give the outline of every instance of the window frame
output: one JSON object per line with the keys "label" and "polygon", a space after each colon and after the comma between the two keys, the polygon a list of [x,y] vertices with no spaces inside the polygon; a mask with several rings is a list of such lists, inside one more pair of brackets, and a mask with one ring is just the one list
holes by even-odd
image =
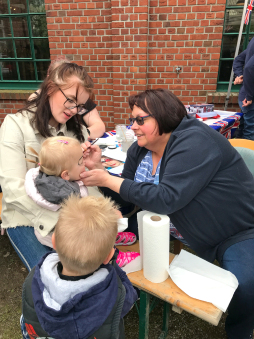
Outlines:
{"label": "window frame", "polygon": [[[3,18],[9,18],[11,37],[0,37],[0,43],[2,39],[3,40],[8,40],[12,41],[14,52],[14,57],[10,58],[10,57],[6,58],[0,57],[0,62],[6,62],[11,61],[16,63],[16,67],[18,78],[18,80],[9,80],[3,79],[2,68],[0,66],[0,89],[33,89],[37,89],[43,81],[38,79],[37,62],[46,62],[50,63],[50,57],[46,59],[37,59],[35,56],[34,40],[39,39],[48,39],[48,34],[44,37],[39,36],[37,37],[33,36],[32,31],[31,16],[45,16],[45,21],[46,19],[45,3],[44,6],[44,12],[30,12],[29,5],[29,0],[26,0],[27,12],[21,13],[11,13],[11,7],[10,0],[7,0],[8,10],[8,14],[0,14],[0,20]],[[20,17],[26,18],[27,22],[28,32],[28,37],[18,37],[14,36],[14,32],[12,23],[12,19]],[[29,61],[33,63],[34,67],[35,80],[20,80],[20,72],[18,63],[23,61]],[[29,39],[31,56],[30,58],[18,58],[15,45],[15,40],[20,40],[25,39]]]}
{"label": "window frame", "polygon": [[[224,38],[226,36],[236,36],[238,32],[226,33],[225,34],[226,16],[227,10],[238,9],[244,9],[244,2],[243,5],[228,5],[229,0],[227,0],[226,3],[224,18],[223,30],[222,35],[221,49],[219,62],[219,66],[217,82],[217,87],[216,91],[219,92],[227,92],[229,84],[229,80],[227,81],[219,81],[221,69],[221,61],[226,61],[228,60],[233,62],[234,58],[224,58],[222,57]],[[249,41],[248,42],[250,34],[254,36],[254,32],[250,32],[251,23],[252,17],[252,13],[250,16],[248,25],[244,25],[242,33],[242,37],[244,38],[243,45],[243,51],[247,48]],[[231,92],[238,92],[241,86],[239,85],[235,85],[231,87]],[[241,25],[241,20],[240,23]]]}

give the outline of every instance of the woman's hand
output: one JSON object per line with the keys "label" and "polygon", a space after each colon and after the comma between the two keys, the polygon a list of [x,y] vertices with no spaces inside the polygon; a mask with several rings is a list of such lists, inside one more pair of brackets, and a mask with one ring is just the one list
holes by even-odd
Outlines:
{"label": "woman's hand", "polygon": [[87,154],[88,155],[90,151],[91,143],[89,141],[85,141],[87,142],[81,144],[81,147],[83,151],[83,154]]}
{"label": "woman's hand", "polygon": [[118,192],[119,194],[121,185],[124,180],[125,179],[119,178],[121,177],[111,176],[103,167],[103,171],[102,169],[95,169],[88,171],[80,173],[80,177],[85,186],[96,186],[107,187],[116,192],[117,194]]}
{"label": "woman's hand", "polygon": [[103,169],[103,166],[101,162],[101,149],[96,145],[92,145],[88,142],[86,142],[81,145],[84,151],[83,152],[83,156],[85,160],[85,165],[89,170],[98,169]]}
{"label": "woman's hand", "polygon": [[107,187],[107,182],[110,178],[110,174],[103,168],[103,170],[101,169],[94,169],[89,171],[83,172],[80,175],[81,179],[85,186],[103,186]]}

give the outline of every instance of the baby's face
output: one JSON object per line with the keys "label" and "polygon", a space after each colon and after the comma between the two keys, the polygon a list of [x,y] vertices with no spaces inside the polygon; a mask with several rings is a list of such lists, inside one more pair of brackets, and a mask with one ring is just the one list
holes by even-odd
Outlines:
{"label": "baby's face", "polygon": [[69,175],[70,177],[69,181],[75,181],[80,180],[80,174],[85,171],[85,162],[83,156],[83,150],[80,145],[80,147],[77,147],[73,148],[72,153],[73,151],[73,157],[74,161],[72,164],[71,169],[68,170]]}

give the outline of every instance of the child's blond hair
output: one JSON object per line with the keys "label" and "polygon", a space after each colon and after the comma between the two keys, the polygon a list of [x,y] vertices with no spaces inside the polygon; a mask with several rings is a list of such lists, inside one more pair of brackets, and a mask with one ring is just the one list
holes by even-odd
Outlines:
{"label": "child's blond hair", "polygon": [[79,275],[85,275],[93,272],[102,264],[109,254],[115,243],[117,232],[117,221],[119,217],[116,213],[115,207],[113,203],[109,198],[88,196],[89,197],[80,198],[72,196],[65,201],[61,210],[59,218],[55,228],[55,247],[63,266],[71,272],[75,272]]}
{"label": "child's blond hair", "polygon": [[65,170],[70,170],[77,160],[73,156],[73,147],[81,146],[80,142],[76,139],[69,137],[61,136],[56,137],[51,137],[46,139],[42,144],[41,149],[39,155],[39,162],[41,171],[48,175],[61,176],[61,173]]}

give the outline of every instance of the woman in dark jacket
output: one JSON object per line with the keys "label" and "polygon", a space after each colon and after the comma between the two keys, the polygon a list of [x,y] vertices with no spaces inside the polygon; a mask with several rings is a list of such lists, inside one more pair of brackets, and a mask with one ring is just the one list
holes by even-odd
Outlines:
{"label": "woman in dark jacket", "polygon": [[222,267],[232,272],[238,278],[239,286],[229,306],[226,327],[228,338],[233,339],[249,339],[254,327],[254,180],[243,160],[238,153],[222,135],[195,119],[188,116],[184,107],[180,100],[168,90],[156,89],[143,92],[128,99],[132,112],[131,125],[138,139],[128,151],[125,166],[121,178],[111,176],[104,170],[100,160],[100,152],[97,146],[92,146],[89,155],[86,159],[86,166],[91,170],[83,174],[84,185],[94,185],[106,187],[120,194],[121,198],[142,208],[156,213],[168,214],[174,225],[171,231],[175,236],[189,245],[201,257],[211,262],[217,259]]}

